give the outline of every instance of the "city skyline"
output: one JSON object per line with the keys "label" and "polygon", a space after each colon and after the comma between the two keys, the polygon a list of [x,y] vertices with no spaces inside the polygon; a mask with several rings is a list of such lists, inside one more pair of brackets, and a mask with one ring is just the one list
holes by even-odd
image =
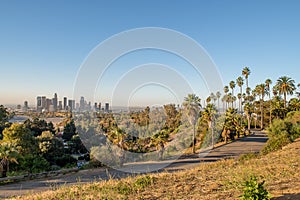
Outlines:
{"label": "city skyline", "polygon": [[[55,92],[73,98],[74,85],[80,67],[91,51],[102,42],[114,35],[134,28],[151,27],[160,27],[174,30],[185,34],[203,46],[216,65],[225,86],[230,81],[241,75],[241,69],[246,66],[250,67],[249,86],[252,88],[269,78],[275,81],[281,76],[289,76],[299,83],[300,81],[298,52],[300,52],[300,29],[298,25],[300,2],[296,1],[253,1],[249,2],[231,1],[191,1],[187,2],[175,1],[150,1],[111,2],[93,1],[86,3],[79,1],[74,2],[69,0],[45,2],[29,1],[24,2],[6,1],[1,2],[0,11],[0,23],[1,27],[0,38],[0,63],[2,74],[0,91],[1,95],[0,104],[8,105],[13,104],[22,104],[26,100],[29,106],[35,105],[35,96],[52,96]],[[127,55],[112,64],[114,68],[104,78],[105,90],[96,91],[95,98],[103,102],[110,102],[112,87],[111,82],[119,77],[115,76],[141,64],[157,62],[170,66],[184,76],[188,78],[196,94],[205,99],[212,91],[208,91],[203,80],[190,70],[186,70],[189,66],[180,59],[163,52],[151,51],[142,51]],[[159,96],[158,105],[172,101],[173,97],[157,87],[148,87],[136,96],[138,104],[148,104],[155,101],[154,96]]]}

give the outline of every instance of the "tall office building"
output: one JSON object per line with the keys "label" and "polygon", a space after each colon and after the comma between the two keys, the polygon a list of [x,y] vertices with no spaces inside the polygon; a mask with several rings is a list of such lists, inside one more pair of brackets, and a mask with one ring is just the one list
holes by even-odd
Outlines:
{"label": "tall office building", "polygon": [[61,111],[63,109],[62,105],[62,101],[58,101],[58,106],[57,110]]}
{"label": "tall office building", "polygon": [[43,97],[39,96],[37,98],[37,108],[36,106],[37,111],[41,110],[42,108],[42,98]]}
{"label": "tall office building", "polygon": [[55,92],[54,97],[52,100],[53,107],[54,111],[57,111],[58,102],[57,93],[56,94]]}
{"label": "tall office building", "polygon": [[80,100],[80,105],[79,109],[80,111],[84,111],[85,109],[85,102],[84,97],[81,97]]}
{"label": "tall office building", "polygon": [[67,108],[67,97],[64,97],[63,100],[63,109],[66,110]]}
{"label": "tall office building", "polygon": [[105,112],[109,112],[109,103],[105,103]]}
{"label": "tall office building", "polygon": [[68,107],[69,111],[74,111],[75,109],[75,100],[73,100],[69,99],[68,102]]}
{"label": "tall office building", "polygon": [[42,109],[46,109],[47,99],[46,101],[46,96],[42,96],[41,99],[41,105]]}
{"label": "tall office building", "polygon": [[24,105],[23,110],[26,111],[28,110],[28,101],[24,101]]}

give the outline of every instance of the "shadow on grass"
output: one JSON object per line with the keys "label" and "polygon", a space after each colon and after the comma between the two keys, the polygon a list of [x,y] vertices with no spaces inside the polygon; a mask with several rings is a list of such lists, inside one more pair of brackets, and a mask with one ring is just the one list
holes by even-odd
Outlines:
{"label": "shadow on grass", "polygon": [[286,194],[282,196],[273,198],[270,199],[272,200],[299,200],[300,198],[300,193],[296,194]]}

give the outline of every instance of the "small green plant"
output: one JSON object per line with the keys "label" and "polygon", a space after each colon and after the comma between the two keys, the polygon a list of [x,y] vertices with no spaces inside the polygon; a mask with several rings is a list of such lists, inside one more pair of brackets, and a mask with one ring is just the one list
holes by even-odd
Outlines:
{"label": "small green plant", "polygon": [[270,199],[270,195],[268,191],[264,188],[264,181],[260,182],[258,182],[256,177],[255,176],[251,176],[249,180],[247,180],[244,184],[243,195],[241,196],[241,200],[268,200]]}
{"label": "small green plant", "polygon": [[153,182],[153,178],[151,176],[147,175],[145,176],[143,176],[136,179],[134,183],[134,187],[137,189],[142,189],[152,184]]}

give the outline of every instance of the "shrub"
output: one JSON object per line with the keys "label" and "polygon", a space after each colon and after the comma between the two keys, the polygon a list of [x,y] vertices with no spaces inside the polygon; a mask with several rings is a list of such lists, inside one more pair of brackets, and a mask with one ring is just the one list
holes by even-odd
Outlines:
{"label": "shrub", "polygon": [[244,192],[242,196],[241,195],[241,200],[268,200],[270,199],[270,195],[268,191],[264,188],[264,181],[260,182],[258,182],[256,177],[255,176],[251,176],[249,180],[245,181],[244,186],[243,192]]}
{"label": "shrub", "polygon": [[276,151],[282,149],[282,147],[290,143],[291,141],[291,140],[287,133],[284,132],[269,138],[269,141],[268,139],[267,143],[262,150],[262,154],[266,154],[270,152]]}

